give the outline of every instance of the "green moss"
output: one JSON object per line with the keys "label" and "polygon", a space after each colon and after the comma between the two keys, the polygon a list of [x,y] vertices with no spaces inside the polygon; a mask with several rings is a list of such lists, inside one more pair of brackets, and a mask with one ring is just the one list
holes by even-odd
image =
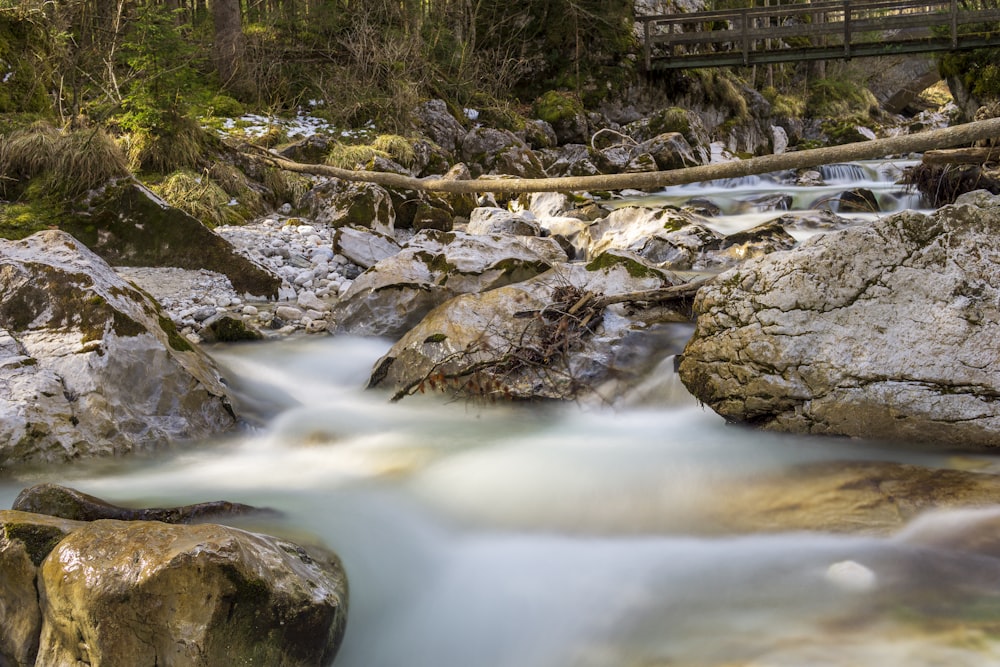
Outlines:
{"label": "green moss", "polygon": [[599,255],[584,267],[589,271],[609,270],[619,266],[623,267],[631,277],[638,278],[660,278],[663,276],[656,270],[628,257],[609,252],[606,252]]}
{"label": "green moss", "polygon": [[425,251],[416,252],[414,257],[423,262],[431,273],[440,273],[446,276],[457,268],[456,265],[448,262],[445,254],[435,254]]}
{"label": "green moss", "polygon": [[689,116],[687,111],[679,107],[669,107],[653,114],[649,121],[649,130],[653,136],[666,133],[677,132],[683,135],[685,139],[692,145],[696,144],[697,140],[693,135]]}
{"label": "green moss", "polygon": [[192,351],[194,349],[187,339],[180,335],[173,321],[168,317],[162,315],[158,317],[158,321],[161,328],[168,336],[168,343],[172,349],[183,352]]}
{"label": "green moss", "polygon": [[437,334],[433,334],[425,338],[424,343],[443,343],[447,338],[446,334],[438,333]]}
{"label": "green moss", "polygon": [[536,117],[553,125],[570,120],[576,116],[584,113],[583,105],[579,98],[571,93],[553,90],[545,93],[535,101],[533,110]]}
{"label": "green moss", "polygon": [[37,568],[66,535],[65,531],[58,527],[32,523],[6,523],[2,525],[3,535],[8,541],[19,542],[23,544],[30,559]]}

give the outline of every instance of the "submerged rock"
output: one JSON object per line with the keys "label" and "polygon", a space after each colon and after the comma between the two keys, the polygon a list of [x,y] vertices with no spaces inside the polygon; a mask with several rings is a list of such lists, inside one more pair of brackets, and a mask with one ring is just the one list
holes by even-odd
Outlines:
{"label": "submerged rock", "polygon": [[681,379],[694,395],[727,419],[751,423],[767,429],[928,442],[943,446],[996,446],[1000,439],[1000,367],[994,344],[1000,334],[1000,240],[994,231],[1000,224],[1000,200],[985,193],[973,193],[927,217],[908,210],[872,224],[814,237],[794,250],[753,260],[724,274],[699,292],[695,305],[698,327],[679,364]]}
{"label": "submerged rock", "polygon": [[235,420],[224,387],[211,360],[181,337],[156,303],[121,279],[103,260],[63,231],[44,231],[17,242],[0,240],[0,467],[29,462],[68,461],[82,457],[121,454],[137,450],[151,450],[178,440],[206,437],[234,426]]}

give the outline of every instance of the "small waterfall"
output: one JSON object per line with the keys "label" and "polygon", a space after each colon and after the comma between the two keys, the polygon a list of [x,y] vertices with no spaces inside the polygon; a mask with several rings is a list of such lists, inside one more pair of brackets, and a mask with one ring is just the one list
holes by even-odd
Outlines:
{"label": "small waterfall", "polygon": [[819,168],[823,180],[828,183],[843,184],[861,182],[873,180],[872,175],[866,167],[860,164],[851,163],[836,164],[824,165]]}

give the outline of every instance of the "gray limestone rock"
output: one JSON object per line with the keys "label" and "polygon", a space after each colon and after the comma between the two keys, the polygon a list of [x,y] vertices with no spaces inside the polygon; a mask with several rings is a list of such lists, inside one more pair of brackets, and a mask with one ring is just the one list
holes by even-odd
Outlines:
{"label": "gray limestone rock", "polygon": [[232,427],[235,421],[223,384],[212,361],[183,338],[153,300],[121,279],[104,261],[66,233],[46,230],[20,241],[0,241],[0,467],[29,462],[67,461],[82,457],[123,454],[135,450],[152,450],[178,440],[206,437]]}
{"label": "gray limestone rock", "polygon": [[458,294],[488,290],[532,277],[567,259],[566,255],[555,240],[547,238],[483,235],[425,230],[416,235],[401,252],[379,262],[356,278],[332,312],[331,332],[398,337],[415,324],[433,307]]}
{"label": "gray limestone rock", "polygon": [[928,216],[907,210],[872,224],[816,236],[791,251],[758,258],[726,272],[700,291],[696,300],[697,328],[679,366],[681,378],[694,395],[726,418],[775,430],[929,442],[942,446],[996,446],[1000,441],[1000,364],[995,342],[1000,336],[1000,240],[995,231],[1000,223],[1000,199],[978,191]]}

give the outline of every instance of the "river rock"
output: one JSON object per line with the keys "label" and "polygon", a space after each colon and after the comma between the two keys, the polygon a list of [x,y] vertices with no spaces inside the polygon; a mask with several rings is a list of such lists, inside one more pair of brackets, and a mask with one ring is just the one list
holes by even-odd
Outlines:
{"label": "river rock", "polygon": [[316,223],[333,227],[353,226],[371,229],[390,235],[394,227],[395,212],[389,192],[377,184],[348,182],[337,179],[330,179],[313,189],[306,195],[305,203]]}
{"label": "river rock", "polygon": [[655,264],[671,270],[708,270],[726,266],[728,261],[716,252],[722,245],[723,235],[710,229],[698,217],[684,211],[670,208],[654,209],[627,206],[617,209],[603,219],[590,226],[589,230],[593,241],[589,250],[589,256],[596,256],[610,249],[619,249],[631,251]]}
{"label": "river rock", "polygon": [[540,152],[540,158],[547,173],[553,177],[582,176],[600,175],[602,172],[598,164],[601,160],[599,156],[587,146],[583,144],[568,144],[561,147]]}
{"label": "river rock", "polygon": [[[609,253],[588,264],[564,264],[532,279],[485,292],[458,296],[437,307],[401,338],[375,366],[368,387],[389,389],[396,397],[436,389],[455,394],[482,398],[531,399],[552,398],[561,400],[599,396],[601,387],[627,374],[643,375],[656,361],[650,358],[637,359],[637,338],[652,330],[653,321],[626,316],[622,305],[588,308],[595,298],[673,285],[677,278],[626,255]],[[655,321],[670,321],[659,312]]]}
{"label": "river rock", "polygon": [[118,266],[171,267],[196,270],[205,269],[226,275],[237,292],[263,298],[276,298],[281,286],[281,279],[267,269],[237,252],[229,242],[186,213],[169,205],[142,185],[124,182],[104,188],[90,200],[88,215],[67,220],[59,226],[111,264]]}
{"label": "river rock", "polygon": [[42,621],[36,584],[38,567],[54,546],[81,524],[63,519],[14,511],[0,511],[0,573],[0,621],[0,664],[21,667],[33,666],[38,652]]}
{"label": "river rock", "polygon": [[996,446],[1000,429],[1000,412],[996,407],[1000,378],[994,342],[1000,334],[1000,239],[994,231],[1000,224],[1000,199],[979,191],[927,216],[908,210],[871,224],[813,237],[792,251],[764,256],[723,274],[699,292],[695,305],[698,326],[680,361],[680,377],[693,394],[727,419],[754,424],[766,429],[926,442],[942,446]]}
{"label": "river rock", "polygon": [[0,398],[0,467],[26,462],[65,461],[87,456],[116,455],[138,450],[152,450],[178,440],[207,437],[234,426],[235,420],[223,385],[211,360],[181,337],[156,303],[121,279],[103,260],[63,231],[41,232],[19,241],[0,241]]}
{"label": "river rock", "polygon": [[394,238],[385,234],[364,227],[346,226],[336,229],[333,239],[333,250],[360,267],[368,268],[380,261],[397,253],[401,248]]}
{"label": "river rock", "polygon": [[454,153],[461,148],[466,131],[462,125],[448,110],[446,102],[436,99],[427,101],[416,108],[411,114],[415,127],[448,153]]}
{"label": "river rock", "polygon": [[157,521],[168,523],[186,523],[203,522],[210,517],[269,513],[269,511],[242,504],[225,501],[214,501],[169,508],[133,508],[115,505],[101,499],[68,487],[49,483],[41,483],[25,489],[19,494],[12,505],[13,510],[77,521],[92,521],[102,519]]}
{"label": "river rock", "polygon": [[398,337],[415,324],[433,307],[458,294],[488,290],[532,277],[566,260],[566,254],[554,239],[489,235],[474,235],[461,232],[441,232],[426,230],[414,236],[401,252],[376,264],[357,278],[332,311],[333,322],[330,328],[332,332]]}
{"label": "river rock", "polygon": [[509,131],[483,127],[478,127],[469,132],[463,140],[461,150],[462,159],[469,165],[474,174],[477,166],[480,173],[494,173],[526,178],[536,178],[545,176],[545,172],[539,159],[521,139]]}
{"label": "river rock", "polygon": [[540,228],[532,213],[524,211],[514,212],[497,207],[478,207],[472,211],[466,231],[470,234],[477,234],[498,235],[505,234],[519,236],[539,236]]}
{"label": "river rock", "polygon": [[669,132],[657,136],[636,146],[632,150],[633,156],[649,154],[653,159],[660,170],[666,170],[679,169],[700,164],[695,157],[691,147],[680,132]]}
{"label": "river rock", "polygon": [[739,263],[748,259],[761,256],[778,251],[791,249],[796,245],[796,241],[784,228],[781,224],[775,221],[770,221],[749,229],[728,235],[723,239],[720,248],[720,254],[730,259],[735,263]]}
{"label": "river rock", "polygon": [[246,664],[301,666],[329,664],[338,648],[346,624],[347,586],[342,566],[334,555],[316,547],[306,549],[290,542],[219,525],[178,526],[158,522],[102,520],[80,525],[54,547],[38,569],[38,597],[42,618],[37,665],[207,665]]}

